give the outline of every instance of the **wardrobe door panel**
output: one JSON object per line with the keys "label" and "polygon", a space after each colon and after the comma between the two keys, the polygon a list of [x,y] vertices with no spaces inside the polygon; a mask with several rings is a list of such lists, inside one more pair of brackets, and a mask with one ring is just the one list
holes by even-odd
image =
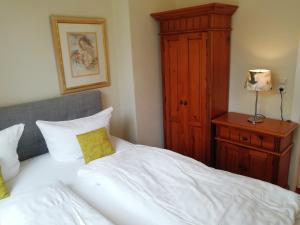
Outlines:
{"label": "wardrobe door panel", "polygon": [[181,154],[186,155],[185,141],[185,137],[183,131],[183,124],[181,123],[177,123],[171,122],[170,125],[169,134],[170,132],[169,141],[169,148],[176,152]]}
{"label": "wardrobe door panel", "polygon": [[206,49],[207,33],[203,33],[189,34],[186,39],[187,43],[187,55],[186,59],[188,63],[187,72],[186,85],[186,90],[188,102],[188,122],[192,125],[196,125],[201,126],[205,120],[206,110],[206,87],[207,65],[207,47]]}
{"label": "wardrobe door panel", "polygon": [[182,104],[182,99],[181,95],[182,91],[182,38],[178,35],[171,35],[173,36],[164,37],[163,43],[164,45],[164,73],[165,103],[166,139],[166,147],[179,152],[183,152],[184,150],[182,146],[184,145],[182,136],[184,131],[182,124],[183,120],[181,109]]}
{"label": "wardrobe door panel", "polygon": [[186,62],[186,75],[184,91],[187,100],[187,104],[185,108],[187,129],[188,129],[187,134],[188,134],[187,138],[190,144],[190,149],[194,158],[203,162],[206,162],[208,149],[206,143],[207,145],[208,137],[206,128],[207,120],[207,90],[206,86],[207,66],[207,33],[205,32],[199,33],[187,34],[185,40],[186,48],[186,54],[185,58]]}
{"label": "wardrobe door panel", "polygon": [[173,121],[179,121],[180,119],[180,108],[179,110],[180,103],[179,105],[180,99],[180,81],[181,83],[180,74],[180,49],[181,45],[179,37],[175,36],[177,37],[167,38],[166,39],[166,46],[165,50],[166,55],[165,58],[166,62],[165,69],[165,83],[166,87],[167,95],[166,103],[168,104],[168,115],[170,120]]}
{"label": "wardrobe door panel", "polygon": [[189,129],[189,138],[188,140],[189,146],[186,151],[186,155],[200,161],[205,163],[206,161],[206,157],[207,151],[205,151],[205,135],[203,135],[203,129],[199,127],[195,126],[190,126]]}

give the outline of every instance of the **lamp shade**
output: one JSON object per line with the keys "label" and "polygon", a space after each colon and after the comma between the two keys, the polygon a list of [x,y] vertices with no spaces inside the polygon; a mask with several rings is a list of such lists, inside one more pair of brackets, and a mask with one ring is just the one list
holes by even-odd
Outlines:
{"label": "lamp shade", "polygon": [[271,75],[271,71],[266,69],[256,69],[254,70],[249,70],[246,82],[245,87],[247,90],[256,91],[268,91],[272,89]]}

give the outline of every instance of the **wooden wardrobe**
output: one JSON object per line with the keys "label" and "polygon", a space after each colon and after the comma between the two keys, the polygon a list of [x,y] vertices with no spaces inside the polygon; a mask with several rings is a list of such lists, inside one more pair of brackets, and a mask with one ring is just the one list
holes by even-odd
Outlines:
{"label": "wooden wardrobe", "polygon": [[188,156],[210,165],[212,161],[212,137],[211,120],[216,117],[228,111],[229,74],[230,56],[230,45],[231,17],[236,10],[237,6],[213,3],[194,7],[150,14],[160,22],[161,48],[163,82],[164,114],[164,126],[165,146],[166,148]]}

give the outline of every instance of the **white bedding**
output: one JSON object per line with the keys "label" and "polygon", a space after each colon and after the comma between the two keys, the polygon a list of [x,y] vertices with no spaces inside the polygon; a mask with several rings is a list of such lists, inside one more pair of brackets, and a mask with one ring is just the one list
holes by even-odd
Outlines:
{"label": "white bedding", "polygon": [[[129,208],[124,208],[122,202],[115,196],[111,192],[84,179],[79,179],[77,175],[78,170],[84,163],[82,159],[68,162],[57,162],[52,159],[49,154],[43,154],[43,155],[21,162],[20,173],[13,179],[8,182],[7,185],[11,193],[11,197],[14,197],[25,192],[29,192],[41,186],[51,185],[59,180],[64,182],[69,188],[83,199],[90,205],[115,224],[120,225],[148,225],[161,224],[152,222],[154,220],[149,220],[141,215],[136,214],[135,211]],[[133,146],[133,144],[112,136],[112,140],[117,152],[121,151],[129,146]],[[1,208],[4,201],[0,201],[0,208]]]}
{"label": "white bedding", "polygon": [[[90,179],[78,178],[77,173],[78,169],[84,165],[83,160],[78,160],[71,162],[57,162],[51,159],[50,154],[46,154],[21,162],[20,171],[17,177],[7,183],[12,197],[31,190],[41,186],[52,184],[58,180],[62,181],[90,205],[115,224],[120,225],[169,225],[173,224],[170,216],[163,212],[163,210],[159,210],[155,203],[147,202],[147,205],[142,201],[138,201],[140,198],[133,193],[130,194],[115,186],[114,187],[115,191],[106,186],[108,185],[94,185]],[[113,137],[113,144],[115,145],[117,152],[129,149],[133,149],[135,145],[118,138]],[[0,208],[2,207],[3,201],[0,201]],[[300,225],[300,219],[295,224]],[[120,194],[116,194],[118,190]]]}
{"label": "white bedding", "polygon": [[105,189],[110,191],[124,206],[133,210],[137,215],[152,220],[153,224],[175,225],[184,224],[206,224],[241,225],[266,224],[291,225],[295,223],[295,218],[299,216],[300,197],[294,193],[268,183],[210,168],[196,161],[173,152],[144,146],[130,145],[123,151],[107,157],[96,160],[82,167],[79,171],[79,176],[95,182]]}
{"label": "white bedding", "polygon": [[98,212],[91,207],[64,185],[61,183],[57,183],[46,187],[10,198],[6,199],[1,205],[0,210],[0,225],[73,225],[110,225],[114,224],[110,222]]}

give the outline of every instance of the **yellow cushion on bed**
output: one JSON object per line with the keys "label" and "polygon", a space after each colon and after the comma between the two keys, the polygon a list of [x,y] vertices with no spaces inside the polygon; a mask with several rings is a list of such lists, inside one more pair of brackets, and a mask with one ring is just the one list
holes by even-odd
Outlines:
{"label": "yellow cushion on bed", "polygon": [[9,193],[7,188],[5,184],[3,176],[2,177],[1,166],[0,169],[0,200],[5,198],[8,197],[9,197]]}
{"label": "yellow cushion on bed", "polygon": [[115,151],[108,137],[108,135],[105,127],[90,132],[78,135],[77,136],[78,141],[81,147],[81,148],[85,162],[88,163],[94,160],[114,153]]}

